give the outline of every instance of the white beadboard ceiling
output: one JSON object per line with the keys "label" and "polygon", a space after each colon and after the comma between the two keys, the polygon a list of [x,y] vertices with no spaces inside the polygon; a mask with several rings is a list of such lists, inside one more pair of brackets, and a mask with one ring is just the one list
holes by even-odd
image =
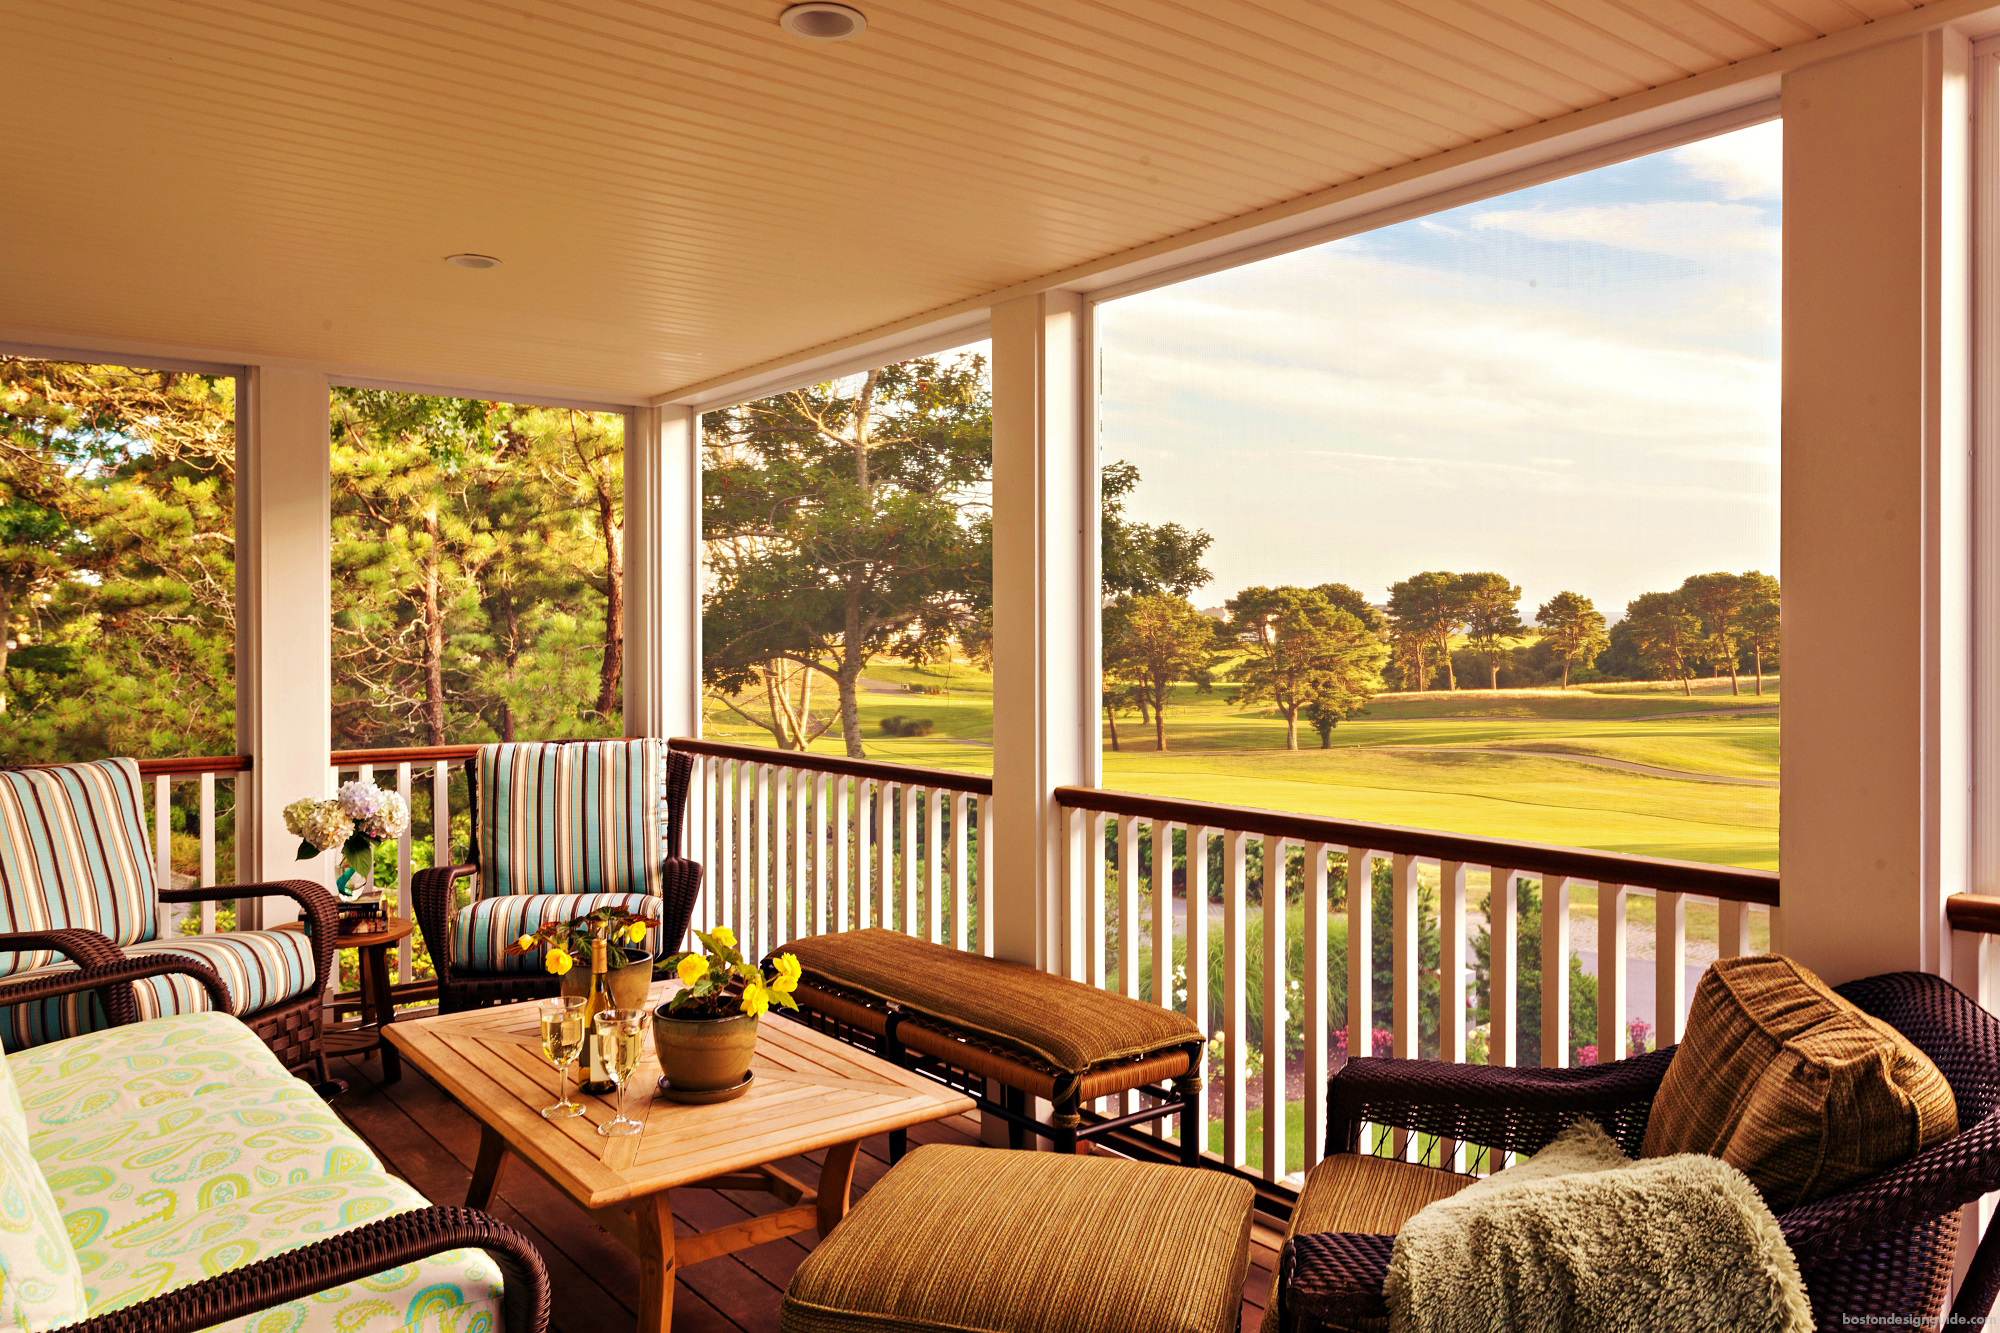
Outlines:
{"label": "white beadboard ceiling", "polygon": [[[870,25],[859,41],[806,45],[780,31],[777,0],[0,0],[8,53],[0,90],[11,163],[0,218],[0,328],[321,361],[416,381],[535,384],[625,399],[701,381],[1542,122],[1918,8],[1905,0],[859,0]],[[502,268],[470,273],[441,262],[460,250],[499,255]]]}

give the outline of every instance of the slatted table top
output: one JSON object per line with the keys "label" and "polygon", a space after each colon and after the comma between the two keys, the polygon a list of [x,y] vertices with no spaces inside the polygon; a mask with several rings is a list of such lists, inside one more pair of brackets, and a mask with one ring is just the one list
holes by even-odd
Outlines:
{"label": "slatted table top", "polygon": [[[564,1121],[545,1121],[538,1111],[555,1100],[555,1071],[542,1056],[535,1006],[530,1002],[393,1024],[387,1036],[403,1055],[505,1142],[509,1149],[583,1206],[598,1208],[889,1131],[954,1116],[974,1109],[971,1098],[775,1014],[761,1021],[751,1089],[733,1101],[699,1107],[668,1103],[652,1093],[661,1071],[650,1038],[634,1080],[630,1113],[646,1125],[640,1135],[606,1139],[595,1128],[613,1115],[613,1098],[580,1096],[587,1114]],[[664,981],[653,986],[648,1006],[658,1005],[678,987]]]}

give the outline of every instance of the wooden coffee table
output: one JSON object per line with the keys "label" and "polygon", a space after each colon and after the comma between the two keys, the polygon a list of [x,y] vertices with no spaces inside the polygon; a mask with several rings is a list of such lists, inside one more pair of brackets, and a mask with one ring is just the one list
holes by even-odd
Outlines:
{"label": "wooden coffee table", "polygon": [[[480,1122],[483,1136],[466,1204],[487,1207],[507,1160],[524,1161],[638,1254],[641,1264],[639,1328],[645,1333],[669,1330],[676,1268],[816,1228],[823,1237],[846,1213],[856,1152],[864,1138],[971,1111],[971,1098],[774,1014],[761,1021],[751,1089],[736,1100],[702,1107],[668,1103],[652,1093],[660,1073],[650,1038],[631,1093],[631,1113],[646,1124],[639,1136],[605,1139],[594,1128],[613,1116],[612,1098],[581,1097],[587,1115],[554,1123],[538,1111],[555,1100],[555,1071],[542,1057],[532,1002],[396,1023],[385,1030],[389,1042]],[[681,1187],[768,1191],[790,1207],[702,1233],[675,1237],[668,1190]],[[827,1153],[815,1188],[772,1164],[820,1148]],[[679,986],[668,981],[654,985],[649,1004],[659,1004]]]}

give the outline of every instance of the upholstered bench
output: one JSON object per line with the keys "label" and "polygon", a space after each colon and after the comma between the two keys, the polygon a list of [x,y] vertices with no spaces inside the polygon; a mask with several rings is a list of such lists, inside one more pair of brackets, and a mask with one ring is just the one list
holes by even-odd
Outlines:
{"label": "upholstered bench", "polygon": [[[1182,1162],[1193,1166],[1202,1160],[1197,1121],[1203,1035],[1188,1016],[1017,964],[967,953],[877,928],[796,939],[777,952],[795,954],[803,968],[799,1017],[815,1027],[960,1088],[979,1101],[982,1112],[1006,1121],[1013,1146],[1023,1147],[1030,1132],[1049,1138],[1060,1152],[1074,1153],[1090,1140],[1126,1126],[1180,1116]],[[1099,1098],[1132,1091],[1155,1097],[1157,1105],[1084,1125],[1081,1108]],[[1030,1113],[1032,1098],[1048,1100],[1054,1110],[1046,1125]],[[890,1155],[900,1159],[905,1146],[902,1135],[893,1135]],[[998,1101],[988,1096],[988,1079],[1002,1090]]]}
{"label": "upholstered bench", "polygon": [[972,1146],[931,1145],[918,1148],[877,1183],[796,1270],[782,1307],[780,1333],[936,1333],[940,1330],[1006,1330],[1010,1333],[1222,1333],[1239,1328],[1241,1291],[1247,1269],[1253,1189],[1248,1181],[1216,1172],[1112,1158],[1005,1152]]}

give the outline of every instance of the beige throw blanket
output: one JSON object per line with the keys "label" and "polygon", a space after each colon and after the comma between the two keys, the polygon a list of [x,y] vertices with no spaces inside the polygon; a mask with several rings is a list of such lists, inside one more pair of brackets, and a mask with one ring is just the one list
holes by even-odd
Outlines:
{"label": "beige throw blanket", "polygon": [[1536,1333],[1679,1333],[1710,1329],[1744,1333],[1808,1333],[1814,1327],[1799,1271],[1772,1213],[1743,1174],[1717,1159],[1693,1153],[1632,1162],[1595,1122],[1582,1119],[1536,1156],[1423,1208],[1398,1233],[1385,1289],[1392,1333],[1493,1333],[1497,1330],[1532,1330]]}

